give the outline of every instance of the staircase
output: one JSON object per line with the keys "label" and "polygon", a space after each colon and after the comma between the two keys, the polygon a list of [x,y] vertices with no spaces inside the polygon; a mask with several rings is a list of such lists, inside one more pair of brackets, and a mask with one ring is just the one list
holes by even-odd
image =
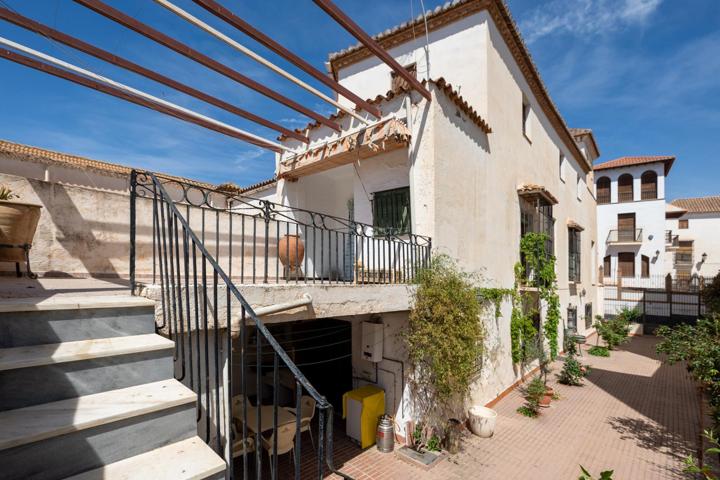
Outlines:
{"label": "staircase", "polygon": [[151,479],[155,480],[214,479],[225,478],[226,464],[197,434],[196,411],[197,394],[173,378],[174,342],[155,333],[154,302],[140,297],[114,295],[65,297],[41,301],[32,297],[0,300],[0,479],[45,480],[72,478],[78,480]]}

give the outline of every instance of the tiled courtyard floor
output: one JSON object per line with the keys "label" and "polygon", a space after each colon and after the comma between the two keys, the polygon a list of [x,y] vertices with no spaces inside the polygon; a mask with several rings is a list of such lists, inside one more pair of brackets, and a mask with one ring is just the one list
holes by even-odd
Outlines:
{"label": "tiled courtyard floor", "polygon": [[374,447],[363,452],[336,432],[335,465],[358,480],[379,479],[554,479],[578,479],[580,463],[596,475],[603,469],[614,469],[616,480],[669,479],[687,478],[682,473],[682,458],[696,453],[700,416],[697,390],[683,366],[664,366],[654,352],[656,337],[635,337],[609,358],[592,357],[585,354],[582,360],[594,367],[583,387],[554,386],[561,397],[537,419],[528,419],[514,412],[523,401],[516,390],[500,401],[495,407],[499,414],[494,438],[484,440],[470,435],[464,443],[464,450],[431,470],[424,471],[398,460],[394,454],[382,454]]}

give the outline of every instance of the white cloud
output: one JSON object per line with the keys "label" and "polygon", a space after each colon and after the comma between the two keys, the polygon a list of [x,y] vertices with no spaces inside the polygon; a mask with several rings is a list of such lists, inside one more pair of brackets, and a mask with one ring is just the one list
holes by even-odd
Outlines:
{"label": "white cloud", "polygon": [[[271,160],[265,161],[267,158],[273,156],[269,152],[258,147],[249,149],[239,152],[235,157],[233,162],[237,170],[241,172],[252,171],[258,169],[258,163],[266,163],[271,162]],[[262,162],[258,160],[262,158]]]}
{"label": "white cloud", "polygon": [[595,35],[635,24],[643,24],[657,9],[663,0],[552,0],[534,9],[520,24],[520,29],[527,41],[531,43],[545,36],[556,34],[568,34],[581,37]]}

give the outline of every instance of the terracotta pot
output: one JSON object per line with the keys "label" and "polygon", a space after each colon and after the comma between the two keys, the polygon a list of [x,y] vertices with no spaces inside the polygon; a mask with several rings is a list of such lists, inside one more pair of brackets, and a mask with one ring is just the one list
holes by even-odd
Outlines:
{"label": "terracotta pot", "polygon": [[281,238],[278,243],[278,255],[283,266],[289,270],[294,271],[298,269],[302,263],[304,257],[305,249],[303,242],[298,235],[286,235]]}
{"label": "terracotta pot", "polygon": [[[10,201],[0,200],[0,244],[31,245],[39,220],[42,206],[38,205]],[[26,251],[22,248],[0,248],[0,262],[26,262]]]}
{"label": "terracotta pot", "polygon": [[548,395],[552,397],[554,394],[554,389],[552,387],[548,386],[546,386],[546,395]]}
{"label": "terracotta pot", "polygon": [[540,407],[546,408],[549,407],[552,399],[552,395],[548,395],[546,394],[540,401],[539,403]]}

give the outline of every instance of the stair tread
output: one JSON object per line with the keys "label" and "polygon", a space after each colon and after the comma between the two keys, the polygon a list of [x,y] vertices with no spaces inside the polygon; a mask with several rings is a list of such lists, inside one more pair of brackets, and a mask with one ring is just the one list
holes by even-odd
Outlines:
{"label": "stair tread", "polygon": [[154,306],[154,302],[147,298],[138,296],[126,295],[95,295],[71,296],[57,295],[59,296],[46,297],[4,298],[0,299],[0,312],[15,312],[38,311],[67,310],[105,308],[113,308],[147,306]]}
{"label": "stair tread", "polygon": [[119,355],[174,348],[175,343],[155,333],[147,334],[64,342],[60,343],[35,345],[0,349],[0,371],[83,360]]}
{"label": "stair tread", "polygon": [[199,480],[226,470],[226,464],[214,451],[196,436],[191,438],[178,442],[86,472],[70,477],[65,480],[128,480],[142,478],[157,480]]}
{"label": "stair tread", "polygon": [[0,450],[10,448],[101,425],[186,404],[196,402],[196,394],[174,379],[170,379],[151,383],[22,408],[0,412]]}

